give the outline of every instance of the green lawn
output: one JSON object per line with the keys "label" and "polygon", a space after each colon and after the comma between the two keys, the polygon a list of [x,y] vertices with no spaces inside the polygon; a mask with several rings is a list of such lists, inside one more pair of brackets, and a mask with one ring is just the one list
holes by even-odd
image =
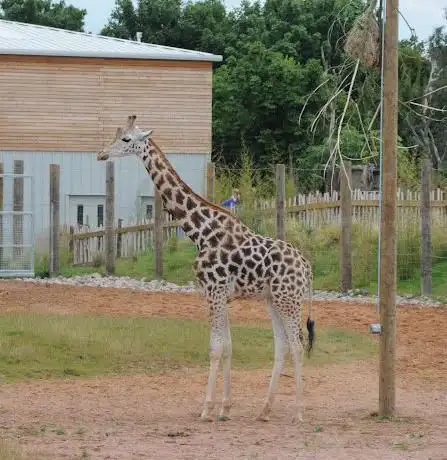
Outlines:
{"label": "green lawn", "polygon": [[[143,373],[178,368],[182,366],[208,366],[208,342],[209,332],[207,323],[202,321],[159,318],[137,318],[77,315],[73,316],[29,314],[3,314],[0,323],[0,378],[5,382],[14,382],[25,379],[77,377],[88,377],[102,375]],[[322,365],[370,358],[377,352],[376,344],[371,337],[349,331],[317,329],[317,341],[313,355],[305,364]],[[233,367],[251,369],[271,367],[273,358],[272,334],[270,329],[239,325],[232,325],[233,347]]]}
{"label": "green lawn", "polygon": [[14,445],[5,441],[0,440],[0,460],[40,460],[41,458],[34,455],[25,455],[19,447],[15,447],[15,442]]}

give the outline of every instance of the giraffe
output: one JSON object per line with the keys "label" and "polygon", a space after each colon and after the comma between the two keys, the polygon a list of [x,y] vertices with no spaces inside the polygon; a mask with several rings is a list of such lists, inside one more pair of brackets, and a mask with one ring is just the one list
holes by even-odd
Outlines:
{"label": "giraffe", "polygon": [[[179,223],[188,238],[196,244],[198,251],[193,267],[200,292],[205,298],[209,308],[210,335],[209,348],[209,368],[207,388],[201,416],[203,421],[212,421],[211,414],[215,405],[215,396],[218,367],[222,363],[224,385],[222,403],[218,420],[228,420],[232,404],[231,393],[231,375],[232,343],[227,306],[230,301],[238,297],[257,297],[265,300],[271,318],[274,338],[274,364],[265,401],[256,419],[268,422],[277,386],[287,352],[291,352],[295,367],[296,403],[292,423],[303,421],[301,407],[302,400],[301,365],[304,348],[310,353],[314,339],[314,323],[310,316],[312,293],[312,267],[297,248],[286,242],[256,234],[243,223],[240,218],[230,211],[208,201],[192,190],[179,176],[163,152],[152,139],[152,130],[142,130],[136,124],[136,115],[130,115],[123,129],[119,127],[112,143],[97,154],[97,161],[112,160],[130,155],[139,157],[160,193],[166,209]],[[308,334],[306,348],[301,323],[301,308],[306,288],[309,295],[309,315],[306,323]]]}

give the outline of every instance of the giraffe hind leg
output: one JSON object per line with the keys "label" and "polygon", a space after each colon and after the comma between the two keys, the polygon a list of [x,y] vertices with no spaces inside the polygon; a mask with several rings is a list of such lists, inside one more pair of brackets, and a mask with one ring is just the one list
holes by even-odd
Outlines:
{"label": "giraffe hind leg", "polygon": [[[288,338],[289,346],[295,369],[296,398],[294,416],[293,414],[292,423],[297,423],[303,421],[302,411],[303,399],[302,364],[302,362],[304,353],[302,328],[300,323],[301,317],[299,309],[294,309],[292,315],[284,317],[283,319]],[[302,307],[298,304],[300,309]]]}
{"label": "giraffe hind leg", "polygon": [[279,295],[269,303],[269,309],[271,313],[274,334],[275,356],[275,360],[267,396],[264,406],[257,420],[268,420],[268,416],[274,399],[278,379],[281,373],[287,351],[290,350],[295,368],[296,400],[296,405],[292,422],[295,423],[302,421],[302,383],[301,368],[303,353],[301,319],[301,301],[294,296],[289,296]]}
{"label": "giraffe hind leg", "polygon": [[268,421],[271,410],[275,397],[279,378],[283,368],[286,355],[289,347],[286,331],[282,319],[277,310],[273,306],[271,298],[267,298],[267,305],[272,322],[274,345],[274,363],[271,377],[268,389],[267,396],[262,409],[257,418],[260,421]]}

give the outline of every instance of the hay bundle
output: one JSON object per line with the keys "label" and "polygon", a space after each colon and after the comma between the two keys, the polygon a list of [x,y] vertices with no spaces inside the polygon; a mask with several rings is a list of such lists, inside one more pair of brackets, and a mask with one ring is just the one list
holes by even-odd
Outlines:
{"label": "hay bundle", "polygon": [[380,28],[375,15],[375,11],[377,4],[377,0],[371,0],[371,3],[365,12],[355,20],[352,28],[348,35],[345,45],[345,50],[349,55],[355,59],[359,59],[365,66],[372,67],[378,65],[380,56]]}

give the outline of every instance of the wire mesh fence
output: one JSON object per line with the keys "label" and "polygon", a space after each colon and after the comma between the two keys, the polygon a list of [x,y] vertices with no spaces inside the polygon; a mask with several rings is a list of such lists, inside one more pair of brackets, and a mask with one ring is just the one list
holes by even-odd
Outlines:
{"label": "wire mesh fence", "polygon": [[4,277],[27,276],[34,276],[34,242],[33,219],[33,182],[31,176],[23,174],[23,162],[15,161],[13,173],[4,173],[1,164],[0,185],[0,276]]}

